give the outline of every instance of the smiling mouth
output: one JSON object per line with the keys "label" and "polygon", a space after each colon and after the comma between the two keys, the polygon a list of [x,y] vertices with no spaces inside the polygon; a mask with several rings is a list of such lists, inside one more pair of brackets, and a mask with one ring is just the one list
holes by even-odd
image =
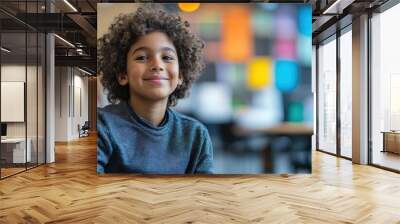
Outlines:
{"label": "smiling mouth", "polygon": [[148,79],[143,79],[147,81],[160,80],[169,80],[166,78],[146,78]]}
{"label": "smiling mouth", "polygon": [[167,78],[155,77],[153,78],[144,79],[144,81],[153,85],[161,86],[163,83],[163,81],[168,80]]}
{"label": "smiling mouth", "polygon": [[155,81],[162,80],[169,80],[169,77],[168,76],[156,73],[153,74],[149,76],[144,78],[145,79],[143,80],[150,81],[157,80]]}

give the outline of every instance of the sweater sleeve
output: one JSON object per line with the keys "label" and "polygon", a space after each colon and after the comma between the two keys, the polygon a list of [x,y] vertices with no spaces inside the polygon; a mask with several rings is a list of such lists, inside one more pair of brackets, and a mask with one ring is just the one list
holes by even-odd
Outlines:
{"label": "sweater sleeve", "polygon": [[113,150],[112,145],[110,139],[108,128],[104,125],[103,118],[102,120],[100,115],[99,118],[97,122],[97,133],[98,131],[97,138],[97,174],[101,174],[105,173],[105,168],[107,165],[112,154]]}
{"label": "sweater sleeve", "polygon": [[211,139],[207,130],[208,129],[205,129],[203,135],[203,140],[200,149],[200,154],[198,162],[195,169],[195,173],[202,174],[212,174],[213,172],[213,148],[212,144]]}

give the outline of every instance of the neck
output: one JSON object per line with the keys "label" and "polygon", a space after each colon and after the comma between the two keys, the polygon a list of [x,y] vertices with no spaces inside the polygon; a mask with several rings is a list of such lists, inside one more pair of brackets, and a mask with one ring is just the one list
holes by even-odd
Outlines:
{"label": "neck", "polygon": [[153,125],[155,126],[159,126],[163,120],[166,112],[168,99],[163,101],[156,102],[143,99],[135,97],[131,97],[129,101],[129,103],[134,112],[144,119],[149,122]]}

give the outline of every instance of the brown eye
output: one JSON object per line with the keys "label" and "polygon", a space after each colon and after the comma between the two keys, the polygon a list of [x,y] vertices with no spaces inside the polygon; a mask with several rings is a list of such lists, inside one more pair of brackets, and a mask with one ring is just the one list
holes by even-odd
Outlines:
{"label": "brown eye", "polygon": [[136,59],[134,60],[138,61],[142,61],[146,60],[146,56],[138,56],[134,58]]}
{"label": "brown eye", "polygon": [[175,60],[175,58],[171,56],[165,55],[167,56],[163,56],[162,59],[167,61],[171,61]]}

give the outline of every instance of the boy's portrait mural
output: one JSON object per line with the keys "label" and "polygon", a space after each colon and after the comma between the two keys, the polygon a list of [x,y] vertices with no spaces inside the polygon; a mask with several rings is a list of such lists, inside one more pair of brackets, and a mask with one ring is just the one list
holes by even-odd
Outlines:
{"label": "boy's portrait mural", "polygon": [[259,3],[244,4],[202,3],[170,3],[162,4],[140,3],[98,4],[98,72],[97,173],[180,174],[250,174],[273,173],[311,173],[311,137],[313,133],[313,95],[311,88],[311,6],[307,4],[281,4]]}

